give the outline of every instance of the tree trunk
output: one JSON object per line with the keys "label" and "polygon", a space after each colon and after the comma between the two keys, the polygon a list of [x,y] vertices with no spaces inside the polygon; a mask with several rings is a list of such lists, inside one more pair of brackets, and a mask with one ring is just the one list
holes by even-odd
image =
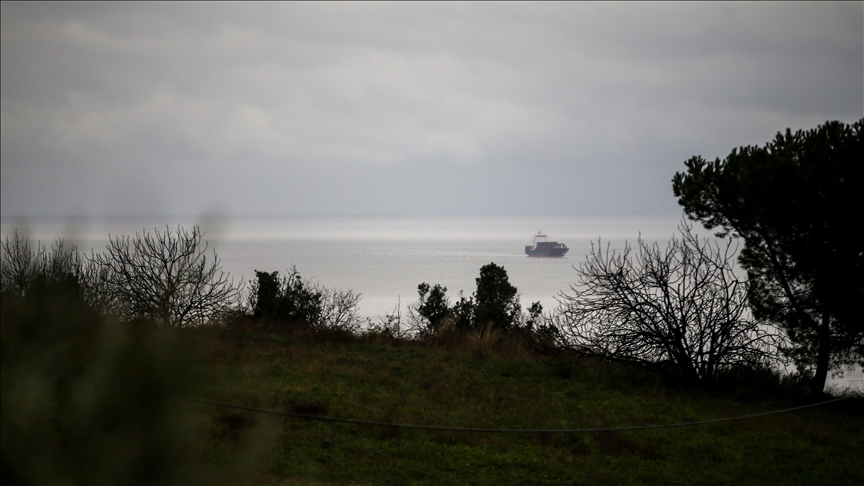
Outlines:
{"label": "tree trunk", "polygon": [[810,391],[812,396],[822,396],[827,378],[831,350],[830,347],[830,334],[829,330],[830,316],[827,312],[822,315],[822,321],[817,330],[818,350],[815,374],[812,382]]}

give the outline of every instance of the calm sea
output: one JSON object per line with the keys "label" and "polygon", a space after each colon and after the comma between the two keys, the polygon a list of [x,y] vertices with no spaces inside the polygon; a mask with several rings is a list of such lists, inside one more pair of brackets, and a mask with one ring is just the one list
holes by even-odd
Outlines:
{"label": "calm sea", "polygon": [[[460,290],[471,295],[481,266],[493,262],[504,267],[512,284],[519,289],[524,307],[537,300],[549,311],[556,305],[554,297],[575,282],[576,273],[573,267],[583,261],[591,246],[600,238],[620,249],[626,240],[634,241],[641,235],[646,240],[666,242],[677,230],[679,217],[650,218],[395,218],[353,217],[211,220],[200,221],[211,247],[215,249],[225,270],[238,280],[254,280],[255,270],[284,272],[294,266],[303,277],[332,288],[350,289],[361,294],[360,313],[374,319],[392,311],[400,302],[403,309],[417,299],[417,286],[422,282],[445,285],[451,298],[456,299]],[[25,222],[4,221],[1,228],[4,237],[16,229],[34,239],[49,243],[59,237],[83,250],[102,251],[110,235],[128,235],[181,224],[190,228],[194,221],[159,221],[150,219],[93,221],[77,220],[32,220]],[[552,240],[566,243],[570,250],[564,259],[527,258],[523,247],[532,243],[532,236],[541,230]]]}
{"label": "calm sea", "polygon": [[[556,295],[569,291],[577,276],[574,266],[579,265],[599,238],[619,250],[627,241],[634,243],[638,237],[664,245],[677,230],[681,217],[625,217],[579,218],[575,217],[511,218],[428,217],[424,218],[351,216],[318,218],[166,220],[147,219],[65,220],[42,219],[25,221],[4,220],[0,226],[4,238],[16,230],[34,240],[50,243],[59,237],[83,250],[103,251],[110,235],[133,235],[138,232],[200,224],[211,247],[215,249],[224,269],[238,281],[254,279],[254,270],[283,273],[294,266],[302,277],[330,288],[349,289],[361,294],[360,313],[374,321],[401,305],[402,311],[417,300],[417,285],[424,282],[446,286],[452,302],[461,290],[471,295],[481,266],[493,262],[504,267],[512,284],[519,289],[523,308],[538,300],[548,312],[556,307]],[[553,240],[566,243],[570,249],[565,259],[529,259],[523,251],[539,230]],[[860,370],[831,384],[864,388]],[[699,228],[696,233],[708,236],[709,231]]]}

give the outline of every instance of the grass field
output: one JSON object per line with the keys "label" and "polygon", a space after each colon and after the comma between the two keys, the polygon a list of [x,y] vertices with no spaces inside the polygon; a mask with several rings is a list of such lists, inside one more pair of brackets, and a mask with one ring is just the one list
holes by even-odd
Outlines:
{"label": "grass field", "polygon": [[[526,435],[404,430],[277,417],[201,404],[192,405],[200,470],[208,471],[206,481],[257,484],[840,484],[864,484],[864,401],[859,397],[834,404],[760,418],[682,428],[607,433]],[[461,427],[550,429],[624,426],[687,422],[750,414],[802,405],[806,400],[795,393],[771,387],[736,389],[720,395],[666,386],[653,376],[618,366],[595,364],[557,368],[538,363],[516,345],[477,340],[460,344],[377,343],[373,340],[335,339],[198,329],[187,333],[201,364],[194,396],[204,399],[299,413],[375,421]]]}

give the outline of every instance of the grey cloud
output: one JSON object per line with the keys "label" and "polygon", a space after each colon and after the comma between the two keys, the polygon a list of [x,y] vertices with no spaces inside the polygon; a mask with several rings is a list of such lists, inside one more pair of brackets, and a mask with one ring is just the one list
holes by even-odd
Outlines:
{"label": "grey cloud", "polygon": [[215,205],[232,214],[324,214],[354,212],[389,214],[651,214],[676,212],[668,181],[689,155],[721,156],[737,145],[763,143],[784,128],[809,128],[828,119],[857,120],[864,109],[864,7],[855,3],[638,4],[574,3],[422,3],[263,3],[259,4],[35,3],[2,3],[2,216],[83,212],[94,214],[194,214]]}

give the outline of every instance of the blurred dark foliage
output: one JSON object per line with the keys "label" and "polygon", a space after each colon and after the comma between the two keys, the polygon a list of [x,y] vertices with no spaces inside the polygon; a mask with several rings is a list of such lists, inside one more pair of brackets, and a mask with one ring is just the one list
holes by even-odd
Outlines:
{"label": "blurred dark foliage", "polygon": [[[99,311],[90,303],[82,283],[81,265],[57,249],[42,261],[48,265],[30,265],[30,272],[19,272],[19,293],[5,286],[0,295],[0,444],[2,451],[2,480],[4,484],[123,484],[190,483],[191,438],[183,394],[190,383],[189,364],[176,335],[143,319],[124,323]],[[29,249],[31,258],[38,256],[38,249]]]}

